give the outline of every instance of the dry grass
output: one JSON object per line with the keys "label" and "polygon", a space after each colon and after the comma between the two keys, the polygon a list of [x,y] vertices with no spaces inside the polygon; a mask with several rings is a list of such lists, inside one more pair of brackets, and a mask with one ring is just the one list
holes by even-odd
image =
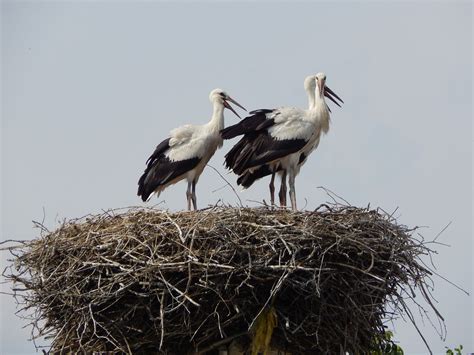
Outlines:
{"label": "dry grass", "polygon": [[343,349],[352,353],[365,353],[374,348],[374,340],[385,332],[384,322],[403,313],[412,318],[405,299],[412,298],[414,289],[418,289],[430,305],[430,272],[420,261],[420,257],[433,253],[423,242],[414,237],[413,230],[399,224],[390,216],[377,210],[324,205],[314,212],[293,212],[277,209],[216,207],[195,212],[168,213],[162,210],[133,208],[125,211],[113,211],[66,222],[55,231],[12,250],[14,264],[4,276],[15,283],[14,293],[23,308],[31,311],[31,322],[37,335],[52,336],[52,350],[95,351],[182,354],[207,351],[232,340],[238,341],[245,347],[250,345],[252,327],[260,313],[272,307],[278,319],[272,338],[272,344],[295,354],[336,353]]}

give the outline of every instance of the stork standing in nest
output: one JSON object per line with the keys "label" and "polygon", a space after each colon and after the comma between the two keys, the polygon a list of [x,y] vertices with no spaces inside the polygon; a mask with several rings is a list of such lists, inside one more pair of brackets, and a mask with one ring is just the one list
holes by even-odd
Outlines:
{"label": "stork standing in nest", "polygon": [[228,102],[231,102],[245,110],[242,106],[221,89],[216,89],[210,92],[209,98],[213,106],[213,114],[211,120],[205,125],[185,125],[170,131],[170,137],[161,142],[146,162],[147,166],[143,174],[138,181],[138,191],[137,195],[141,197],[143,201],[147,201],[154,192],[158,195],[169,186],[181,180],[186,179],[188,184],[186,194],[188,210],[197,210],[196,185],[204,168],[217,149],[221,147],[223,142],[220,132],[224,127],[224,108],[227,108],[240,117]]}
{"label": "stork standing in nest", "polygon": [[223,139],[230,139],[240,135],[245,135],[226,155],[225,165],[239,176],[237,183],[246,188],[250,186],[257,180],[268,175],[272,175],[270,186],[271,205],[274,205],[274,180],[276,172],[281,174],[280,205],[286,207],[286,195],[287,191],[286,182],[287,176],[289,181],[291,206],[293,210],[297,210],[295,184],[295,178],[310,153],[317,148],[322,133],[327,133],[329,129],[330,111],[325,101],[325,96],[336,104],[340,106],[336,99],[343,102],[330,88],[325,85],[326,75],[321,73],[305,78],[305,89],[308,95],[309,109],[305,110],[291,107],[284,107],[276,109],[263,109],[250,112],[251,115],[235,125],[225,128],[222,132]]}

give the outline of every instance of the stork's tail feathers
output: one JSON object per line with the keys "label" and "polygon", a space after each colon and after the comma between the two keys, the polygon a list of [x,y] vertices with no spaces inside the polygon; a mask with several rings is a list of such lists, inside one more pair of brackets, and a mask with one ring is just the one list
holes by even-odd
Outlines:
{"label": "stork's tail feathers", "polygon": [[241,156],[243,151],[248,143],[247,137],[245,135],[240,141],[231,148],[225,156],[225,162],[224,164],[227,169],[232,170],[235,174],[240,175],[242,172],[239,167],[239,163],[242,159]]}
{"label": "stork's tail feathers", "polygon": [[256,169],[251,172],[248,171],[239,176],[238,181],[237,179],[237,184],[242,186],[245,189],[250,187],[253,183],[259,179],[272,174],[273,173],[269,166],[267,165],[262,165]]}
{"label": "stork's tail feathers", "polygon": [[138,184],[139,186],[137,194],[141,197],[143,201],[147,201],[151,194],[156,191],[157,193],[162,190],[167,186],[176,182],[185,177],[185,174],[196,167],[202,159],[201,157],[195,157],[188,159],[173,161],[168,158],[163,154],[160,155],[149,162],[145,171],[139,180]]}
{"label": "stork's tail feathers", "polygon": [[154,192],[150,189],[150,185],[145,183],[148,171],[145,171],[138,181],[138,188],[137,195],[141,197],[142,201],[145,202],[149,199],[150,195]]}
{"label": "stork's tail feathers", "polygon": [[256,180],[252,174],[247,172],[240,176],[239,177],[237,180],[237,184],[242,186],[245,189],[249,188]]}

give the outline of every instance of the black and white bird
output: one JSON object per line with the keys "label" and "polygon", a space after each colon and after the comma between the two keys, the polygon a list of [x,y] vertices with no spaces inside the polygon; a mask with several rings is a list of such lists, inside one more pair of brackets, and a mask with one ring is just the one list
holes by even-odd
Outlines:
{"label": "black and white bird", "polygon": [[250,186],[257,180],[268,175],[272,175],[270,186],[271,203],[274,204],[274,178],[276,173],[280,173],[282,182],[279,196],[281,205],[286,206],[286,179],[289,178],[291,206],[293,210],[297,208],[296,203],[295,178],[310,153],[317,148],[322,133],[327,133],[329,129],[330,111],[324,99],[325,95],[337,105],[341,106],[336,100],[343,102],[332,90],[325,85],[326,77],[322,72],[305,79],[304,85],[308,96],[309,106],[307,110],[290,107],[284,107],[276,109],[263,109],[250,112],[251,115],[235,125],[225,128],[222,132],[223,139],[229,139],[241,135],[245,135],[226,155],[225,165],[239,175],[238,184],[246,188]]}
{"label": "black and white bird", "polygon": [[[257,180],[268,175],[271,175],[270,185],[269,183],[271,205],[274,206],[274,193],[275,189],[274,186],[275,174],[278,172],[281,178],[281,186],[279,194],[281,206],[286,206],[286,196],[287,192],[286,183],[286,175],[278,161],[261,165],[257,168],[253,168],[246,171],[246,172],[239,176],[237,183],[245,188],[249,187]],[[315,75],[310,75],[304,79],[304,86],[308,99],[308,109],[310,110],[315,107],[315,101],[316,79]],[[233,152],[229,152],[226,162],[227,167],[231,168],[232,163],[230,161]],[[263,114],[266,113],[270,113],[275,110],[258,110],[250,113],[255,115],[259,111]],[[251,140],[252,136],[247,135],[244,139]],[[300,167],[306,159],[302,157]],[[239,150],[239,145],[235,145],[235,150]],[[246,122],[243,122],[242,125],[250,125]],[[257,123],[252,119],[248,119],[253,123]]]}
{"label": "black and white bird", "polygon": [[221,89],[216,89],[210,92],[209,98],[213,106],[213,112],[211,120],[205,125],[185,125],[172,130],[169,137],[160,143],[146,162],[147,166],[143,174],[138,181],[138,191],[137,195],[141,197],[143,201],[147,201],[154,192],[158,195],[169,186],[181,180],[186,179],[188,184],[186,194],[189,211],[192,203],[193,209],[197,210],[196,185],[204,168],[217,149],[221,147],[223,142],[220,132],[224,127],[224,108],[228,108],[240,118],[238,114],[229,103],[230,102],[245,110],[242,106]]}

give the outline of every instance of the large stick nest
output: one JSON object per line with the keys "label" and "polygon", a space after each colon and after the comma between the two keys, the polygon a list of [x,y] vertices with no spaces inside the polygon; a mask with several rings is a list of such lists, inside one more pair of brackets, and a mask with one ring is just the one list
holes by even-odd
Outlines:
{"label": "large stick nest", "polygon": [[324,205],[314,212],[293,212],[277,209],[216,207],[196,212],[171,213],[155,209],[130,209],[123,212],[110,212],[65,222],[56,230],[26,244],[15,251],[14,265],[7,277],[18,285],[14,290],[23,308],[32,310],[31,319],[38,335],[52,336],[52,351],[121,351],[126,352],[180,354],[206,351],[231,340],[238,341],[244,348],[248,346],[258,316],[268,309],[275,311],[278,321],[272,336],[272,345],[295,354],[338,353],[342,350],[354,353],[366,353],[377,345],[385,332],[384,322],[404,312],[410,314],[404,299],[411,298],[414,287],[420,289],[426,300],[431,304],[426,282],[431,273],[420,261],[420,256],[432,253],[423,242],[413,237],[413,230],[397,224],[391,216],[377,210]]}

